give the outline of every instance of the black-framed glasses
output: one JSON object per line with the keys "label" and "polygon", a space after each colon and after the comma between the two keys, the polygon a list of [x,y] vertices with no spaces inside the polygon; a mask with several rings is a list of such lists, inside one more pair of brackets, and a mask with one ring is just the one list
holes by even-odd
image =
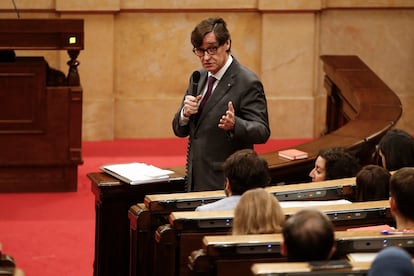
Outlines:
{"label": "black-framed glasses", "polygon": [[219,47],[220,46],[213,46],[205,49],[201,48],[193,48],[193,53],[199,57],[203,57],[205,54],[206,53],[210,55],[212,55],[216,54]]}

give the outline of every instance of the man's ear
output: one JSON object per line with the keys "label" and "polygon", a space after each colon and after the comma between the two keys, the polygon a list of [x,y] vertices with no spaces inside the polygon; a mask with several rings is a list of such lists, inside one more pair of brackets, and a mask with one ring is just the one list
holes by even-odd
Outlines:
{"label": "man's ear", "polygon": [[280,247],[281,255],[287,257],[287,250],[286,245],[284,241],[282,241],[280,245]]}
{"label": "man's ear", "polygon": [[224,188],[226,196],[232,196],[232,194],[231,185],[229,180],[226,176],[225,181],[225,190]]}
{"label": "man's ear", "polygon": [[336,251],[336,247],[337,246],[333,245],[330,252],[328,256],[328,259],[332,259],[331,258],[334,254]]}
{"label": "man's ear", "polygon": [[389,200],[391,214],[398,214],[398,208],[394,198],[392,197],[390,197]]}

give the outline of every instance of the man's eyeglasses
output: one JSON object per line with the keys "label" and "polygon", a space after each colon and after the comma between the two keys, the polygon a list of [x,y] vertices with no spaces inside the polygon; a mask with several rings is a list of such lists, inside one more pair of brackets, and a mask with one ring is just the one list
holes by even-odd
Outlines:
{"label": "man's eyeglasses", "polygon": [[203,57],[205,54],[206,53],[210,55],[212,55],[216,54],[219,46],[213,46],[206,49],[200,48],[193,48],[193,53],[199,57]]}

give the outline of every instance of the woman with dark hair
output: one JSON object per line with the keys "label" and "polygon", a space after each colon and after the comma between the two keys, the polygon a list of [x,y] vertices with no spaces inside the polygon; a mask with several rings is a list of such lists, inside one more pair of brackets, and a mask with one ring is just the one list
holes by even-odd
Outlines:
{"label": "woman with dark hair", "polygon": [[333,148],[325,149],[320,151],[317,158],[315,162],[315,166],[309,174],[313,182],[329,180],[342,178],[353,177],[356,175],[360,168],[360,165],[356,157],[344,148],[340,147],[335,147]]}
{"label": "woman with dark hair", "polygon": [[360,170],[356,176],[356,200],[361,201],[384,200],[389,198],[389,181],[391,176],[390,172],[383,167],[376,165],[366,165]]}
{"label": "woman with dark hair", "polygon": [[378,145],[378,153],[381,158],[381,165],[389,171],[397,170],[403,167],[414,167],[414,138],[409,134],[405,131],[400,129],[391,129],[383,136]]}

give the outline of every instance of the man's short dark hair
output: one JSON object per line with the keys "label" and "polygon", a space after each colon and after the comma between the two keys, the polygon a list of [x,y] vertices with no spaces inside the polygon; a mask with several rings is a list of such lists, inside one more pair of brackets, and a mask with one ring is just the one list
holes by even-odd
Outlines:
{"label": "man's short dark hair", "polygon": [[266,160],[251,149],[244,149],[235,152],[227,158],[223,165],[224,176],[230,181],[231,190],[233,195],[242,195],[246,191],[253,188],[258,188],[267,186],[269,184],[270,180],[268,165]]}
{"label": "man's short dark hair", "polygon": [[283,233],[284,243],[286,248],[288,261],[302,262],[307,261],[327,260],[330,256],[333,247],[335,242],[334,232],[334,228],[332,223],[326,215],[316,209],[303,209],[288,218],[283,228]]}
{"label": "man's short dark hair", "polygon": [[195,27],[191,34],[191,43],[195,49],[199,47],[203,44],[203,39],[205,35],[213,31],[219,43],[219,46],[224,44],[229,40],[231,40],[230,32],[227,28],[227,25],[223,18],[218,17],[213,18],[209,18],[202,21]]}
{"label": "man's short dark hair", "polygon": [[319,152],[319,156],[325,159],[326,163],[325,164],[326,180],[338,179],[342,178],[353,177],[357,174],[360,168],[360,165],[357,158],[349,151],[342,147],[334,147],[332,148],[324,149]]}
{"label": "man's short dark hair", "polygon": [[394,200],[399,211],[402,216],[410,220],[414,221],[414,167],[405,167],[398,170],[391,176],[390,181],[390,195]]}

